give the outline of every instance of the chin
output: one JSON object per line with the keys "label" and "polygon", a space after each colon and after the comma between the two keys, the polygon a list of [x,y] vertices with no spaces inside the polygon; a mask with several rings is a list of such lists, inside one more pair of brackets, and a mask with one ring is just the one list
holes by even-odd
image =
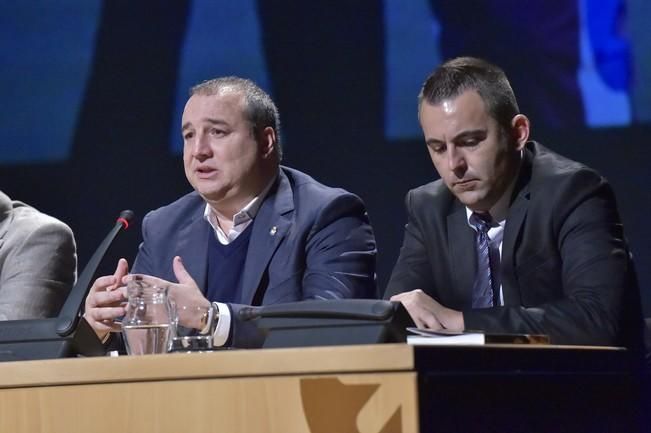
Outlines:
{"label": "chin", "polygon": [[225,193],[223,190],[216,189],[212,188],[202,188],[201,185],[197,185],[194,189],[206,200],[215,201],[219,201],[224,197]]}
{"label": "chin", "polygon": [[456,197],[465,206],[474,211],[482,212],[490,210],[490,206],[486,207],[484,202],[486,197],[479,197],[475,194],[469,194],[465,197],[462,195]]}

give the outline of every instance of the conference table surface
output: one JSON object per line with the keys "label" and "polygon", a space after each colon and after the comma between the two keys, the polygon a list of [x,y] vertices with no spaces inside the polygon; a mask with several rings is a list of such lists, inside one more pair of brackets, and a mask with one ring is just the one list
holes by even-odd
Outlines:
{"label": "conference table surface", "polygon": [[[508,353],[511,358],[501,357],[499,361],[501,370],[506,370],[514,353],[518,354],[517,367],[519,372],[538,368],[530,363],[521,363],[522,358],[544,365],[550,355],[559,360],[566,371],[602,368],[605,361],[608,365],[605,371],[620,371],[628,366],[617,358],[627,351],[623,347],[542,345],[518,345],[500,344],[444,346],[413,346],[405,344],[381,344],[377,345],[329,346],[298,348],[227,350],[199,353],[176,353],[157,355],[77,358],[11,362],[0,363],[0,388],[62,385],[103,382],[118,382],[162,380],[178,377],[180,373],[177,366],[184,365],[182,374],[184,378],[261,376],[295,374],[407,371],[416,369],[417,352],[421,364],[427,362],[432,371],[446,367],[459,370],[463,364],[459,360],[469,353],[466,363],[480,364],[482,369],[489,369],[490,365],[483,360],[479,362],[477,356],[484,356],[487,352]],[[589,357],[594,360],[598,355],[600,363],[583,364],[582,359]],[[560,371],[557,364],[555,370]]]}
{"label": "conference table surface", "polygon": [[[383,344],[276,349],[229,350],[201,353],[59,359],[0,363],[0,431],[40,432],[61,431],[114,431],[116,416],[139,431],[177,431],[192,420],[192,431],[265,432],[332,432],[349,427],[333,427],[333,422],[348,423],[354,432],[407,432],[432,431],[432,423],[443,423],[448,431],[470,431],[457,418],[465,412],[469,393],[475,398],[495,394],[495,384],[500,385],[500,403],[509,414],[534,387],[543,404],[552,396],[559,399],[553,410],[564,407],[579,419],[612,404],[613,393],[620,399],[632,390],[636,379],[631,373],[631,363],[624,348],[539,345],[501,345],[416,347],[405,344]],[[621,414],[630,419],[636,412],[636,399],[630,409]],[[584,425],[575,420],[567,424],[576,432]],[[473,426],[483,422],[482,414],[477,412]],[[557,412],[561,420],[567,415]]]}

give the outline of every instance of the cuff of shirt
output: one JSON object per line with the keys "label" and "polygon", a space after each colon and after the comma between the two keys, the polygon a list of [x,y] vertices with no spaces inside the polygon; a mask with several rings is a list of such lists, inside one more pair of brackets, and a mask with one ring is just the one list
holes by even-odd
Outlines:
{"label": "cuff of shirt", "polygon": [[230,309],[227,304],[224,303],[214,302],[213,305],[217,306],[218,310],[219,317],[213,335],[213,346],[218,347],[223,346],[227,341],[229,336],[231,323],[231,313]]}

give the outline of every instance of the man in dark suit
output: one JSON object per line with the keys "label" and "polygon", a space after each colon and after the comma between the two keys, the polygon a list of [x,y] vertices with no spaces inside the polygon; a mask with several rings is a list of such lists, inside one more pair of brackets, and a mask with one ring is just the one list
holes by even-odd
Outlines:
{"label": "man in dark suit", "polygon": [[[254,327],[240,320],[237,313],[244,305],[260,305],[314,299],[373,297],[375,292],[375,241],[363,203],[358,197],[341,189],[326,187],[304,173],[279,165],[281,155],[278,112],[271,98],[251,81],[233,77],[209,80],[193,87],[183,114],[184,164],[186,176],[195,191],[166,206],[149,213],[143,220],[143,239],[132,272],[148,275],[152,280],[169,286],[170,296],[178,306],[209,306],[211,314],[206,317],[179,317],[182,324],[203,330],[214,317],[214,345],[257,346],[262,342]],[[114,275],[98,278],[86,301],[86,319],[103,339],[111,329],[113,319],[124,315],[125,288],[121,287],[128,272],[127,262],[121,259]]]}
{"label": "man in dark suit", "polygon": [[527,117],[520,113],[510,84],[501,69],[477,58],[457,58],[444,63],[427,78],[419,96],[419,117],[430,156],[441,179],[409,191],[406,200],[408,217],[402,249],[384,296],[402,302],[418,326],[431,329],[474,330],[501,333],[547,333],[555,344],[629,344],[631,328],[639,326],[639,295],[613,192],[606,180],[588,167],[565,158],[528,139],[530,127]]}

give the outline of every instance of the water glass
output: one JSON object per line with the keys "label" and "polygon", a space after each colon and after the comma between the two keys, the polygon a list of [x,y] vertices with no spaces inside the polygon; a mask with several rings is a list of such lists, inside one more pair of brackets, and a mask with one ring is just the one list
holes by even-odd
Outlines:
{"label": "water glass", "polygon": [[[208,323],[206,327],[205,319],[209,317],[209,306],[189,306],[176,304],[174,307],[173,334],[170,342],[170,346],[169,350],[175,352],[182,352],[209,351],[213,349],[213,335],[214,329]],[[200,327],[204,329],[196,329]]]}

